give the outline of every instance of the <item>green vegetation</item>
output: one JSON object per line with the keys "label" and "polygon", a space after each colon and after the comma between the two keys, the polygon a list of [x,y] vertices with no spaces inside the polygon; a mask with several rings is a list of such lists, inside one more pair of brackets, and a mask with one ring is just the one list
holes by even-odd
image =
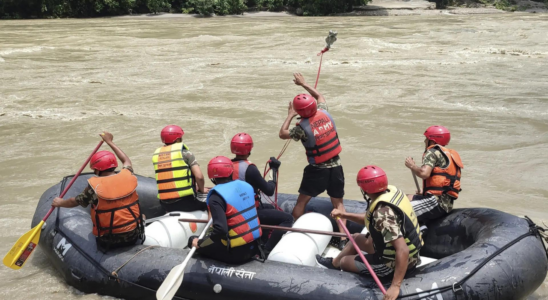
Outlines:
{"label": "green vegetation", "polygon": [[365,5],[371,0],[0,0],[0,18],[37,18],[92,17],[122,15],[134,13],[158,13],[162,12],[185,13],[197,13],[207,16],[214,14],[220,15],[235,14],[240,14],[244,12],[250,7],[255,7],[260,10],[278,10],[301,11],[303,15],[326,15],[351,11],[353,6]]}
{"label": "green vegetation", "polygon": [[[513,11],[517,10],[516,0],[435,0],[438,8],[445,8],[448,6],[472,7],[487,6],[492,6],[498,9],[509,11]],[[538,2],[548,1],[548,0],[532,0]]]}

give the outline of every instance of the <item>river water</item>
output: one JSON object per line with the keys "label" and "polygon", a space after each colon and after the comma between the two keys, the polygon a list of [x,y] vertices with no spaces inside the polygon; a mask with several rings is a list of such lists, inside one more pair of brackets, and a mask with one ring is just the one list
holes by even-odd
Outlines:
{"label": "river water", "polygon": [[[302,72],[312,84],[319,64],[318,54],[329,29],[337,30],[339,35],[333,49],[325,54],[318,88],[325,96],[336,121],[343,147],[342,158],[347,180],[346,197],[360,200],[361,195],[355,183],[356,173],[361,166],[376,163],[387,171],[391,183],[411,193],[415,188],[410,172],[404,165],[405,156],[413,156],[419,162],[423,149],[423,132],[428,125],[443,124],[452,131],[451,147],[459,151],[465,164],[462,183],[464,189],[455,207],[490,207],[548,223],[548,154],[548,114],[548,19],[546,15],[521,14],[453,16],[299,18],[169,18],[0,21],[0,253],[4,254],[29,227],[40,194],[66,175],[75,173],[99,139],[97,135],[101,130],[111,130],[118,145],[131,157],[137,173],[153,177],[151,154],[160,144],[159,132],[163,126],[172,123],[181,125],[186,132],[184,139],[203,167],[212,156],[230,154],[229,141],[235,133],[245,131],[253,137],[255,145],[251,158],[261,169],[268,157],[277,155],[283,144],[277,133],[287,113],[287,102],[303,90],[292,83],[292,72]],[[100,299],[98,295],[84,295],[66,285],[39,249],[20,272],[0,267],[0,299]],[[302,146],[293,142],[282,158],[280,192],[296,194],[305,162]],[[529,299],[544,299],[548,297],[547,281]]]}

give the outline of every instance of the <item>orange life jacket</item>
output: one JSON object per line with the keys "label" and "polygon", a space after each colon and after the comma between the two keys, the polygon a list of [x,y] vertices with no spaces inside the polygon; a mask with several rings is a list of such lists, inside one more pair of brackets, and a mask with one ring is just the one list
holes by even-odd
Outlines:
{"label": "orange life jacket", "polygon": [[93,224],[93,234],[97,237],[112,234],[118,234],[132,231],[141,226],[142,221],[136,188],[138,184],[137,178],[128,169],[122,169],[118,174],[104,177],[91,177],[88,182],[97,195],[98,201],[96,205],[92,205],[91,216]]}
{"label": "orange life jacket", "polygon": [[326,161],[338,155],[342,150],[338,136],[334,120],[328,112],[320,108],[313,117],[308,118],[304,118],[298,123],[307,135],[307,142],[302,141],[302,143],[305,148],[308,162],[312,164],[318,164]]}
{"label": "orange life jacket", "polygon": [[439,145],[433,145],[427,148],[427,151],[432,148],[439,149],[445,157],[448,164],[444,168],[436,167],[432,170],[430,177],[425,180],[424,179],[423,190],[424,195],[429,194],[440,196],[443,194],[447,194],[456,199],[458,198],[458,194],[461,190],[460,180],[461,178],[461,169],[463,168],[463,164],[459,154],[454,150],[443,147]]}

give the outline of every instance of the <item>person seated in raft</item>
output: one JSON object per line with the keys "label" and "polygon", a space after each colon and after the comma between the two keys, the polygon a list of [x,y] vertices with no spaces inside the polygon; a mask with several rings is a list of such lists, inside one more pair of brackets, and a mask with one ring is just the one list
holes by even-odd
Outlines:
{"label": "person seated in raft", "polygon": [[161,130],[161,139],[165,146],[156,149],[152,158],[158,189],[158,198],[162,207],[168,212],[177,211],[189,212],[199,210],[203,211],[207,210],[207,206],[204,201],[208,189],[204,187],[204,178],[199,165],[194,155],[183,142],[182,139],[184,132],[180,126],[174,125],[168,125]]}
{"label": "person seated in raft", "polygon": [[425,222],[439,218],[450,213],[461,189],[460,181],[463,164],[459,155],[456,151],[445,147],[450,142],[450,133],[448,129],[442,126],[430,126],[425,132],[425,151],[423,155],[423,162],[421,167],[417,166],[411,157],[407,157],[405,161],[405,166],[410,169],[417,176],[423,179],[423,191],[417,191],[417,195],[407,195],[410,199],[418,219],[421,224]]}
{"label": "person seated in raft", "polygon": [[111,148],[122,163],[123,167],[119,173],[114,172],[118,165],[115,155],[108,151],[100,151],[94,154],[90,160],[90,167],[96,176],[87,180],[89,184],[82,193],[77,196],[65,200],[59,197],[53,199],[52,206],[70,208],[78,206],[86,207],[91,204],[91,218],[93,225],[93,233],[96,237],[98,248],[103,251],[114,248],[134,245],[139,239],[144,240],[144,224],[141,213],[136,189],[139,182],[134,174],[130,158],[113,142],[113,134],[104,131],[101,136],[105,143]]}
{"label": "person seated in raft", "polygon": [[[365,225],[370,232],[365,235],[357,233],[353,236],[359,248],[367,253],[365,257],[378,277],[393,276],[392,284],[383,299],[396,299],[399,295],[401,283],[407,271],[415,268],[420,262],[419,251],[424,244],[420,233],[417,219],[410,202],[404,193],[394,186],[388,184],[387,176],[383,170],[376,166],[369,165],[358,171],[357,182],[368,205],[367,212],[360,214],[348,213],[335,209],[331,213],[332,217],[346,218],[351,221]],[[364,275],[370,275],[368,269],[357,254],[352,244],[348,243],[336,258],[326,258],[316,255],[316,259],[320,265],[330,269],[339,269]]]}
{"label": "person seated in raft", "polygon": [[[344,189],[344,174],[339,154],[342,150],[334,120],[329,113],[325,98],[313,87],[307,84],[303,76],[299,73],[294,73],[294,83],[302,87],[311,94],[298,94],[289,105],[288,115],[279,132],[279,137],[284,140],[291,139],[302,142],[309,165],[305,167],[299,190],[297,202],[292,212],[293,217],[297,219],[305,213],[306,205],[310,200],[327,190],[334,208],[345,211],[343,203]],[[289,130],[292,119],[298,115],[303,119],[293,128]],[[339,244],[339,249],[343,248],[346,243],[346,239],[342,238]],[[340,233],[344,233],[343,228],[338,225]]]}
{"label": "person seated in raft", "polygon": [[196,247],[199,254],[230,264],[240,264],[249,261],[256,255],[260,253],[260,247],[258,241],[262,234],[255,204],[255,194],[252,186],[244,181],[232,179],[233,163],[228,157],[218,156],[210,160],[208,167],[208,176],[216,186],[209,191],[206,202],[209,208],[213,220],[211,233],[200,239],[196,236],[190,236],[188,243],[188,247]]}
{"label": "person seated in raft", "polygon": [[[270,158],[269,165],[272,171],[273,180],[267,182],[260,173],[256,165],[248,160],[253,146],[253,141],[250,135],[246,133],[238,133],[232,138],[230,146],[231,152],[237,156],[232,160],[233,168],[232,180],[238,179],[248,183],[253,187],[255,194],[255,205],[257,209],[260,222],[266,225],[273,225],[285,227],[291,227],[294,220],[291,214],[275,209],[270,209],[274,207],[268,207],[261,202],[260,193],[261,192],[268,196],[273,196],[276,189],[277,179],[277,175],[281,162],[273,157]],[[286,232],[278,230],[274,230],[271,235],[268,231],[262,237],[270,237],[264,247],[265,253],[270,253]]]}

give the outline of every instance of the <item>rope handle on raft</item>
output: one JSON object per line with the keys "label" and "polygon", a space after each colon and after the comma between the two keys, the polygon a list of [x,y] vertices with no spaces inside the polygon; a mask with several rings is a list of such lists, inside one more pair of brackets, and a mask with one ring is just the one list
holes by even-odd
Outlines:
{"label": "rope handle on raft", "polygon": [[[319,80],[323,58],[323,54],[328,51],[329,51],[334,42],[337,40],[337,31],[330,30],[328,35],[325,40],[326,44],[323,50],[322,50],[316,55],[320,57],[320,61],[315,84],[313,88],[317,88]],[[273,204],[276,209],[283,211],[277,204],[278,203],[277,199],[278,193],[278,184],[280,176],[279,169],[276,183],[275,192],[275,199],[273,200],[268,196],[265,195],[265,198],[272,204]],[[279,160],[289,145],[292,139],[288,139],[282,148],[279,154],[276,159]],[[266,178],[266,174],[270,171],[270,168],[266,169],[271,160],[268,160],[265,165],[264,171],[263,178]]]}
{"label": "rope handle on raft", "polygon": [[[516,244],[525,238],[530,236],[534,236],[538,237],[543,235],[546,229],[543,228],[536,225],[529,217],[525,216],[524,219],[528,222],[529,228],[527,232],[510,242],[493,253],[472,270],[473,271],[468,272],[466,276],[460,280],[450,285],[422,291],[414,293],[399,296],[398,299],[401,299],[409,297],[418,296],[425,294],[432,296],[436,294],[442,293],[446,291],[451,290],[455,293],[463,291],[462,285],[488,263],[497,256],[512,246]],[[546,252],[546,247],[541,239],[541,242]],[[547,253],[547,259],[548,257],[548,251]]]}

